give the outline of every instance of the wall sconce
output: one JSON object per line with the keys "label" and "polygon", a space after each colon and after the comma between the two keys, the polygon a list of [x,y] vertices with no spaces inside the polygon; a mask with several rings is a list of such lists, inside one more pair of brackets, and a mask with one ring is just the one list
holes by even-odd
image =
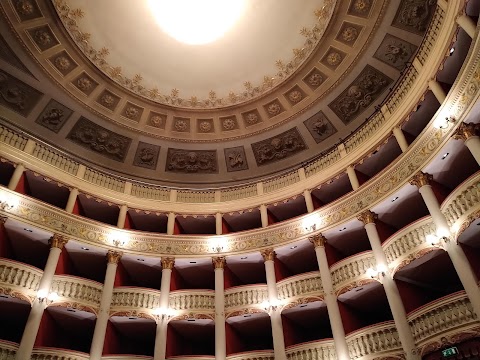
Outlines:
{"label": "wall sconce", "polygon": [[278,309],[282,304],[283,303],[279,300],[273,301],[271,302],[267,300],[261,303],[261,307],[268,313],[270,314]]}
{"label": "wall sconce", "polygon": [[383,278],[386,276],[387,268],[387,267],[383,265],[379,265],[375,268],[371,268],[367,269],[366,274],[367,276],[380,282],[382,282]]}
{"label": "wall sconce", "polygon": [[37,298],[39,302],[40,303],[44,303],[47,307],[53,303],[54,302],[58,300],[59,296],[56,292],[51,292],[50,294],[47,290],[43,289],[37,292]]}
{"label": "wall sconce", "polygon": [[452,124],[455,123],[455,118],[452,117],[452,116],[448,116],[443,119],[438,119],[434,124],[434,126],[440,129],[447,129],[451,123]]}
{"label": "wall sconce", "polygon": [[212,252],[220,253],[224,251],[225,251],[227,242],[224,238],[211,238],[209,242],[210,248]]}
{"label": "wall sconce", "polygon": [[128,237],[128,235],[122,232],[113,232],[107,236],[111,239],[110,240],[115,247],[124,247],[128,244],[130,240]]}
{"label": "wall sconce", "polygon": [[158,322],[161,320],[168,320],[175,316],[176,315],[176,311],[172,309],[168,308],[162,308],[158,307],[153,310],[153,315],[157,323]]}
{"label": "wall sconce", "polygon": [[426,236],[426,242],[432,246],[435,247],[440,248],[445,250],[445,248],[446,244],[451,240],[446,236],[438,236],[434,234],[430,234]]}
{"label": "wall sconce", "polygon": [[14,205],[8,202],[6,201],[8,200],[0,200],[0,207],[3,211],[4,210],[8,211],[13,209],[14,207]]}

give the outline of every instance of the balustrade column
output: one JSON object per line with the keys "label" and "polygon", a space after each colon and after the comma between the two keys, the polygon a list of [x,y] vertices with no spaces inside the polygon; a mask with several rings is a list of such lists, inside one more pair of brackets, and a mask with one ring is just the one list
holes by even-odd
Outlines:
{"label": "balustrade column", "polygon": [[304,197],[307,209],[307,212],[310,213],[314,211],[314,207],[311,191],[307,189],[307,190],[304,191]]}
{"label": "balustrade column", "polygon": [[450,229],[446,219],[441,210],[437,199],[430,184],[432,179],[432,175],[421,172],[413,177],[410,183],[417,187],[423,199],[436,226],[438,236],[444,237],[443,244],[443,248],[448,254],[470,301],[477,315],[480,316],[480,289],[478,286],[478,280],[470,265],[470,264],[462,248],[455,242],[450,240]]}
{"label": "balustrade column", "polygon": [[460,15],[456,20],[457,24],[469,35],[469,37],[473,39],[475,35],[476,29],[476,25],[472,18],[466,15]]}
{"label": "balustrade column", "polygon": [[[45,298],[42,300],[37,297],[34,301],[28,317],[15,359],[20,360],[30,359],[43,314],[46,307]],[[58,234],[54,234],[49,240],[50,249],[45,268],[39,284],[38,291],[48,295],[50,291],[53,279],[60,255],[64,246],[69,241]]]}
{"label": "balustrade column", "polygon": [[419,359],[421,358],[417,353],[415,346],[415,342],[408,322],[406,313],[399,291],[388,266],[387,259],[382,247],[381,242],[375,223],[376,215],[370,211],[366,211],[357,218],[363,222],[376,262],[377,268],[382,267],[385,271],[381,276],[379,281],[383,284],[387,298],[394,320],[403,349],[406,354],[407,360]]}
{"label": "balustrade column", "polygon": [[392,132],[398,144],[401,149],[402,152],[406,152],[409,146],[404,134],[401,128],[399,127],[394,127]]}
{"label": "balustrade column", "polygon": [[284,341],[283,328],[281,316],[281,309],[278,303],[278,294],[276,284],[276,280],[274,264],[275,254],[274,249],[267,249],[261,252],[261,253],[264,260],[266,275],[269,304],[268,312],[270,316],[271,321],[274,352],[274,356],[275,360],[286,360],[285,345]]}
{"label": "balustrade column", "polygon": [[167,227],[167,235],[172,235],[174,234],[175,222],[175,213],[171,212],[168,214]]}
{"label": "balustrade column", "polygon": [[23,164],[16,164],[15,170],[14,171],[12,175],[8,184],[8,189],[13,190],[15,190],[18,185],[23,174],[25,170],[25,168]]}
{"label": "balustrade column", "polygon": [[225,317],[225,310],[224,312],[225,305],[224,282],[224,269],[226,262],[224,257],[213,257],[212,262],[214,267],[215,277],[215,360],[226,360],[226,340]]}
{"label": "balustrade column", "polygon": [[162,275],[160,291],[159,307],[163,313],[157,322],[154,353],[154,360],[165,360],[166,352],[167,335],[168,317],[167,312],[169,305],[169,299],[171,276],[174,265],[174,258],[161,258],[162,270]]}
{"label": "balustrade column", "polygon": [[464,123],[462,122],[456,131],[453,137],[458,140],[463,140],[465,144],[480,166],[480,138],[476,134],[476,130],[479,126],[478,124],[468,123]]}
{"label": "balustrade column", "polygon": [[336,296],[333,289],[331,275],[328,264],[325,249],[326,238],[321,235],[316,235],[309,238],[314,246],[320,273],[321,280],[324,291],[325,297],[324,299],[327,306],[328,314],[331,326],[335,346],[336,354],[338,360],[350,360],[347,342],[346,343],[345,333]]}
{"label": "balustrade column", "polygon": [[110,250],[107,254],[107,260],[108,262],[103,287],[100,303],[100,308],[97,317],[95,325],[93,337],[90,349],[90,360],[100,360],[102,356],[106,330],[108,324],[110,307],[112,298],[115,278],[117,267],[123,253]]}
{"label": "balustrade column", "polygon": [[124,228],[127,214],[128,208],[126,204],[120,206],[120,209],[117,222],[117,227],[122,228]]}
{"label": "balustrade column", "polygon": [[65,207],[65,211],[69,213],[72,213],[79,193],[79,190],[76,188],[71,188],[70,191],[67,203]]}
{"label": "balustrade column", "polygon": [[352,165],[349,165],[346,170],[353,190],[357,190],[360,186],[358,178]]}
{"label": "balustrade column", "polygon": [[441,86],[439,82],[435,80],[430,80],[428,84],[429,87],[432,92],[441,105],[446,99],[447,94]]}
{"label": "balustrade column", "polygon": [[260,210],[261,220],[262,228],[264,228],[268,226],[268,214],[266,206],[262,204],[261,206],[260,204]]}

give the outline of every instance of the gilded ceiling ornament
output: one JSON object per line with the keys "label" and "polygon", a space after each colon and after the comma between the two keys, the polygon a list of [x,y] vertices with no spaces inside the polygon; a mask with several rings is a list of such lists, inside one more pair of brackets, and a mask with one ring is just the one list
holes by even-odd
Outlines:
{"label": "gilded ceiling ornament", "polygon": [[20,0],[19,2],[18,0],[15,6],[18,12],[23,15],[30,15],[34,12],[35,8],[31,0]]}
{"label": "gilded ceiling ornament", "polygon": [[259,117],[258,116],[255,112],[250,112],[252,113],[248,113],[245,117],[246,122],[251,125],[252,125],[258,122],[259,121]]}
{"label": "gilded ceiling ornament", "polygon": [[169,257],[162,257],[161,260],[162,270],[165,269],[173,270],[175,262],[175,258]]}
{"label": "gilded ceiling ornament", "polygon": [[339,53],[334,51],[334,52],[329,53],[326,60],[329,65],[334,66],[339,65],[342,60],[342,55]]}
{"label": "gilded ceiling ornament", "polygon": [[188,124],[186,120],[178,119],[177,119],[174,124],[175,130],[183,132],[188,130]]}
{"label": "gilded ceiling ornament", "polygon": [[135,107],[131,106],[125,110],[125,116],[130,119],[136,119],[139,114],[139,109]]}
{"label": "gilded ceiling ornament", "polygon": [[123,254],[122,252],[111,250],[110,249],[107,253],[107,260],[109,264],[118,264]]}
{"label": "gilded ceiling ornament", "polygon": [[115,102],[115,99],[112,95],[108,94],[104,94],[101,98],[100,100],[103,105],[109,108],[113,106]]}
{"label": "gilded ceiling ornament", "polygon": [[308,82],[312,87],[316,87],[320,85],[324,80],[321,74],[316,72],[315,72],[308,77]]}
{"label": "gilded ceiling ornament", "polygon": [[358,36],[358,31],[355,27],[349,26],[344,29],[342,33],[342,39],[347,42],[351,42],[355,40]]}
{"label": "gilded ceiling ornament", "polygon": [[378,219],[378,215],[373,212],[369,210],[366,211],[362,213],[357,216],[357,219],[362,222],[366,225],[371,223],[375,223],[375,220]]}
{"label": "gilded ceiling ornament", "polygon": [[162,127],[163,123],[163,118],[159,115],[154,115],[150,118],[150,122],[152,126],[157,127]]}
{"label": "gilded ceiling ornament", "polygon": [[199,129],[203,132],[208,132],[212,129],[212,125],[211,122],[207,121],[201,121],[199,125]]}
{"label": "gilded ceiling ornament", "polygon": [[226,264],[226,258],[223,256],[219,257],[213,257],[212,259],[212,263],[214,267],[214,269],[224,269],[224,268]]}
{"label": "gilded ceiling ornament", "polygon": [[77,84],[76,84],[79,89],[85,92],[86,92],[91,89],[93,83],[92,82],[88,77],[82,77],[77,80]]}
{"label": "gilded ceiling ornament", "polygon": [[60,56],[56,58],[55,58],[54,62],[56,67],[60,70],[67,70],[70,68],[71,64],[70,60],[66,57],[64,56]]}
{"label": "gilded ceiling ornament", "polygon": [[236,126],[236,121],[230,118],[227,118],[222,120],[222,126],[224,130],[231,130],[235,128]]}
{"label": "gilded ceiling ornament", "polygon": [[303,96],[302,92],[301,92],[298,90],[294,90],[290,92],[288,96],[291,102],[296,103],[297,103],[302,100]]}
{"label": "gilded ceiling ornament", "polygon": [[50,33],[47,31],[43,29],[39,29],[41,30],[37,30],[34,35],[35,40],[37,43],[38,44],[42,46],[47,46],[53,43],[53,39]]}
{"label": "gilded ceiling ornament", "polygon": [[364,12],[368,10],[370,8],[371,0],[355,0],[354,5],[354,9],[359,12]]}
{"label": "gilded ceiling ornament", "polygon": [[63,249],[64,245],[68,242],[68,239],[63,236],[58,234],[54,234],[49,240],[49,244],[51,248],[54,248]]}
{"label": "gilded ceiling ornament", "polygon": [[424,186],[429,185],[432,180],[433,180],[433,176],[432,175],[427,173],[423,173],[421,170],[419,173],[415,174],[413,178],[410,180],[410,184],[418,187],[419,188],[423,187]]}
{"label": "gilded ceiling ornament", "polygon": [[268,113],[272,116],[278,115],[282,110],[282,109],[279,103],[278,102],[274,102],[274,103],[269,104],[267,108]]}
{"label": "gilded ceiling ornament", "polygon": [[261,254],[265,262],[268,261],[274,261],[276,254],[273,248],[269,248],[261,251]]}

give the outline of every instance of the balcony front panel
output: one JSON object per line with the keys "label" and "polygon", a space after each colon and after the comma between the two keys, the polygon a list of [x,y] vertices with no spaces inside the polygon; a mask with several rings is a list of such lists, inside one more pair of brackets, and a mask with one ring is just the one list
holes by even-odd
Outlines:
{"label": "balcony front panel", "polygon": [[355,359],[359,358],[380,357],[380,355],[392,355],[403,351],[402,347],[395,325],[393,321],[389,321],[360,329],[346,336],[347,343],[349,351],[350,358]]}
{"label": "balcony front panel", "polygon": [[231,288],[225,290],[225,308],[226,312],[230,312],[235,309],[250,308],[259,308],[264,301],[268,300],[267,285],[265,284],[253,284],[251,285],[239,286]]}
{"label": "balcony front panel", "polygon": [[408,225],[403,229],[395,233],[386,241],[382,244],[389,266],[394,272],[415,259],[432,250],[432,248],[426,240],[426,236],[430,234],[435,234],[436,228],[430,216],[429,216]]}
{"label": "balcony front panel", "polygon": [[3,360],[13,360],[15,359],[15,355],[18,349],[18,344],[16,343],[11,342],[3,340],[0,340],[0,359]]}
{"label": "balcony front panel", "polygon": [[228,360],[274,360],[274,354],[273,350],[265,350],[261,351],[253,351],[245,352],[237,354],[230,355],[225,358]]}
{"label": "balcony front panel", "polygon": [[336,360],[336,355],[334,343],[332,339],[326,339],[328,340],[315,341],[296,345],[288,347],[286,350],[287,360]]}
{"label": "balcony front panel", "polygon": [[102,356],[101,360],[150,360],[154,359],[150,356],[134,355],[112,355],[110,356]]}
{"label": "balcony front panel", "polygon": [[278,299],[287,302],[293,301],[299,297],[312,296],[323,297],[323,289],[320,277],[320,273],[317,271],[313,271],[315,272],[311,272],[290,277],[282,280],[277,283]]}
{"label": "balcony front panel", "polygon": [[169,298],[169,308],[181,312],[187,312],[191,311],[196,312],[214,312],[215,308],[215,294],[213,290],[181,290],[179,291],[175,291],[170,293]]}
{"label": "balcony front panel", "polygon": [[31,356],[31,360],[89,360],[89,354],[87,354],[70,350],[51,348],[34,348]]}
{"label": "balcony front panel", "polygon": [[464,290],[447,296],[432,302],[408,314],[408,319],[414,339],[417,345],[423,345],[428,341],[435,337],[441,337],[450,332],[456,332],[474,327],[478,327],[480,322],[472,307],[470,302]]}
{"label": "balcony front panel", "polygon": [[87,309],[96,313],[98,312],[100,304],[101,295],[103,288],[103,284],[90,280],[74,276],[66,275],[55,275],[53,279],[51,291],[57,293],[60,297],[58,302],[81,309]]}
{"label": "balcony front panel", "polygon": [[28,300],[35,297],[43,271],[29,265],[19,262],[4,258],[0,258],[0,293],[3,293],[7,295],[18,297]]}
{"label": "balcony front panel", "polygon": [[129,313],[133,312],[138,313],[152,313],[154,309],[158,307],[160,295],[160,290],[156,290],[144,288],[132,287],[115,287],[113,293],[110,313],[113,314],[125,312]]}
{"label": "balcony front panel", "polygon": [[365,274],[369,268],[374,268],[376,264],[372,251],[367,251],[351,256],[336,263],[331,266],[330,270],[332,277],[332,282],[335,292],[343,291],[348,288],[354,288],[372,280],[372,279]]}

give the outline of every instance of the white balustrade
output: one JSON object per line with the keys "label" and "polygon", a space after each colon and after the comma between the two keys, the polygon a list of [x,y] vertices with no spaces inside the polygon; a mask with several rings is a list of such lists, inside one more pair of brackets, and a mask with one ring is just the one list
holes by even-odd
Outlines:
{"label": "white balustrade", "polygon": [[215,295],[213,290],[181,290],[171,292],[169,296],[169,306],[170,308],[178,311],[185,310],[199,311],[203,310],[210,311],[214,311],[215,307],[215,301],[214,297]]}
{"label": "white balustrade", "polygon": [[325,339],[327,340],[316,341],[300,344],[288,347],[286,350],[287,360],[336,360],[336,355],[334,343],[332,339]]}
{"label": "white balustrade", "polygon": [[441,209],[447,220],[449,225],[451,226],[460,219],[473,210],[480,207],[480,172],[477,172],[462,183],[448,196],[442,204]]}
{"label": "white balustrade", "polygon": [[267,285],[265,284],[252,284],[254,285],[239,286],[230,288],[225,290],[225,309],[230,309],[242,307],[257,306],[261,305],[264,301],[268,300]]}
{"label": "white balustrade", "polygon": [[54,348],[34,348],[31,356],[31,360],[88,360],[89,356],[88,354],[75,351],[71,350],[58,349]]}
{"label": "white balustrade", "polygon": [[37,143],[34,150],[32,155],[42,161],[53,166],[71,174],[74,175],[76,174],[79,166],[79,163],[71,159],[65,155],[59,153],[54,150],[42,145]]}
{"label": "white balustrade", "polygon": [[379,110],[363,125],[355,132],[351,136],[346,139],[344,143],[347,153],[351,152],[362,144],[363,142],[372,137],[373,134],[378,131],[381,127],[386,121],[384,116]]}
{"label": "white balustrade", "polygon": [[395,325],[393,321],[389,321],[360,329],[346,336],[347,343],[351,360],[370,355],[381,356],[379,355],[389,353],[392,354],[402,350],[401,344]]}
{"label": "white balustrade", "polygon": [[263,187],[264,193],[267,193],[275,191],[286,187],[296,183],[300,181],[300,177],[297,170],[291,172],[278,177],[268,180],[263,183]]}
{"label": "white balustrade", "polygon": [[431,302],[408,314],[408,319],[414,339],[417,345],[422,343],[436,336],[444,336],[445,333],[451,331],[457,331],[461,328],[465,329],[472,326],[479,326],[480,322],[472,307],[470,302],[464,291],[460,291]]}
{"label": "white balustrade", "polygon": [[43,274],[43,271],[29,265],[8,259],[0,258],[0,287],[6,288],[13,291],[18,291],[24,293],[27,295],[36,292],[41,278]]}
{"label": "white balustrade", "polygon": [[0,340],[0,360],[13,360],[15,359],[15,355],[18,349],[18,344],[4,340]]}
{"label": "white balustrade", "polygon": [[134,183],[133,182],[131,195],[140,198],[153,199],[151,200],[170,201],[170,189],[163,187],[159,187]]}
{"label": "white balustrade", "polygon": [[113,293],[111,306],[112,310],[114,308],[144,309],[148,309],[152,310],[158,307],[160,295],[160,290],[149,289],[145,288],[129,287],[115,287]]}
{"label": "white balustrade", "polygon": [[[411,90],[415,86],[419,86],[419,84],[416,84],[416,79],[418,78],[419,74],[413,65],[406,70],[406,74],[401,78],[400,83],[396,86],[391,94],[385,104],[389,112],[392,113],[402,104],[403,100]],[[425,89],[427,87],[425,83],[424,85]]]}
{"label": "white balustrade", "polygon": [[229,360],[274,360],[274,355],[273,350],[261,350],[259,351],[252,351],[244,352],[227,356],[226,359]]}
{"label": "white balustrade", "polygon": [[125,181],[98,171],[92,170],[94,169],[87,168],[85,172],[84,179],[89,182],[104,188],[123,193],[125,186]]}
{"label": "white balustrade", "polygon": [[332,275],[332,284],[335,291],[337,291],[345,287],[349,284],[361,280],[368,279],[366,273],[369,268],[374,268],[376,265],[373,253],[372,251],[366,251],[361,253],[351,256],[336,263],[331,266],[330,271]]}
{"label": "white balustrade", "polygon": [[220,200],[223,201],[229,201],[238,200],[250,197],[256,196],[258,195],[257,186],[256,184],[250,184],[252,185],[243,186],[236,188],[230,188],[222,189],[221,192],[221,196]]}
{"label": "white balustrade", "polygon": [[320,275],[321,274],[317,271],[301,274],[283,279],[277,283],[278,298],[281,300],[290,299],[307,295],[323,295],[323,288],[321,282]]}
{"label": "white balustrade", "polygon": [[52,282],[51,291],[56,293],[66,301],[72,301],[87,306],[91,307],[96,310],[97,310],[100,304],[100,300],[103,287],[103,284],[91,280],[69,275],[55,275]]}
{"label": "white balustrade", "polygon": [[325,153],[317,159],[309,163],[305,167],[305,173],[307,178],[316,174],[340,160],[341,158],[340,152],[338,151],[338,147],[336,147]]}
{"label": "white balustrade", "polygon": [[102,356],[101,360],[152,360],[152,357],[150,356],[134,355],[110,355],[108,356]]}
{"label": "white balustrade", "polygon": [[1,142],[16,148],[20,150],[23,150],[28,140],[27,138],[21,135],[15,131],[8,128],[0,125],[0,142]]}
{"label": "white balustrade", "polygon": [[215,191],[209,191],[179,190],[177,193],[177,201],[184,203],[211,203],[215,202]]}
{"label": "white balustrade", "polygon": [[419,61],[424,66],[436,42],[443,24],[444,23],[445,11],[438,5],[430,23],[429,28],[426,33],[418,51],[416,57]]}

